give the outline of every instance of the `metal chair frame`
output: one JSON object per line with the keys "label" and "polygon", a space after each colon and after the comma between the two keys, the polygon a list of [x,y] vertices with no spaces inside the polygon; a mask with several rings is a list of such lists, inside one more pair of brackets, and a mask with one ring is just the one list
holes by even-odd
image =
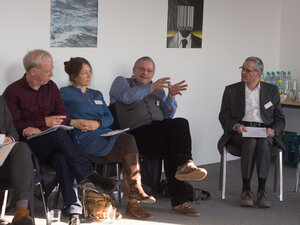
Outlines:
{"label": "metal chair frame", "polygon": [[295,190],[293,191],[298,192],[299,181],[300,171],[300,154],[298,154],[297,165],[296,173],[296,177]]}
{"label": "metal chair frame", "polygon": [[[49,210],[46,198],[45,199],[45,194],[43,186],[42,177],[40,174],[36,169],[35,171],[35,176],[34,181],[35,185],[39,185],[44,210],[46,218],[46,225],[51,225],[50,213]],[[13,189],[13,185],[10,183],[1,182],[1,189],[4,190],[4,195],[3,200],[0,217],[1,218],[3,219],[5,215],[7,202],[8,195],[8,191]],[[33,207],[33,205],[29,206],[32,207]],[[31,212],[33,211],[32,209]]]}
{"label": "metal chair frame", "polygon": [[[275,167],[274,178],[273,193],[279,194],[278,195],[279,201],[283,201],[283,171],[282,166],[283,164],[282,149],[278,148],[278,154],[276,155],[277,161]],[[220,170],[219,181],[219,191],[221,191],[221,198],[225,200],[226,184],[226,178],[227,170],[226,172],[227,162],[227,154],[228,152],[236,156],[240,156],[238,152],[233,152],[229,151],[231,150],[233,146],[225,146],[223,150],[223,154],[221,156]],[[278,168],[279,170],[279,193],[277,193],[277,189],[278,183],[277,185]],[[273,147],[271,148],[275,148],[277,147]]]}

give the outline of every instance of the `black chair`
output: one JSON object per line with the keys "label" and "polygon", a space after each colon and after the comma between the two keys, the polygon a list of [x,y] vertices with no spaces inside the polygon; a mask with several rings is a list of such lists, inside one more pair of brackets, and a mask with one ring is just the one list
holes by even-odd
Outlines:
{"label": "black chair", "polygon": [[[114,165],[115,167],[115,171],[117,179],[118,180],[120,181],[121,180],[120,175],[121,174],[120,167],[120,163],[116,162],[114,162],[107,160],[102,157],[87,156],[86,158],[95,166],[95,170],[98,171],[98,167],[101,166],[102,166],[102,176],[105,177],[107,176],[108,166],[110,165]],[[117,188],[118,200],[121,205],[121,189],[119,185]]]}
{"label": "black chair", "polygon": [[[161,183],[162,163],[162,159],[151,159],[145,155],[139,154],[140,164],[141,173],[142,177],[142,183],[150,188],[155,193],[160,193],[161,191]],[[114,118],[114,122],[111,127],[111,129],[115,130],[120,129],[120,126],[116,110],[116,104],[114,103],[115,104],[110,104],[108,107]]]}
{"label": "black chair", "polygon": [[[221,194],[222,199],[225,199],[226,183],[226,181],[227,153],[233,154],[232,155],[240,157],[240,151],[235,147],[231,145],[226,145],[223,150],[223,154],[221,156],[220,170],[219,181],[219,191],[221,191],[222,195]],[[277,159],[275,167],[274,178],[273,192],[277,194],[277,185],[278,187],[277,181],[278,171],[279,169],[279,192],[278,196],[280,201],[283,201],[283,173],[282,168],[283,162],[282,153],[283,155],[282,149],[276,147],[272,147],[271,149],[272,155],[273,156]]]}
{"label": "black chair", "polygon": [[[36,169],[34,176],[34,184],[39,186],[41,194],[43,205],[44,210],[46,219],[46,225],[51,225],[50,213],[48,207],[47,202],[44,196],[45,194],[43,187],[42,181],[42,177],[38,171]],[[4,181],[0,181],[0,191],[4,191],[3,204],[2,202],[1,214],[0,218],[3,219],[5,215],[7,200],[8,195],[8,191],[14,189],[12,183]],[[33,206],[34,205],[30,204],[30,211],[33,212]]]}
{"label": "black chair", "polygon": [[47,165],[41,164],[40,167],[40,172],[43,176],[47,176],[52,177],[54,178],[49,182],[45,184],[44,188],[45,194],[45,195],[46,200],[55,188],[56,190],[56,191],[52,207],[52,209],[58,209],[58,205],[60,193],[60,187],[57,176],[56,175],[56,171],[51,167]]}

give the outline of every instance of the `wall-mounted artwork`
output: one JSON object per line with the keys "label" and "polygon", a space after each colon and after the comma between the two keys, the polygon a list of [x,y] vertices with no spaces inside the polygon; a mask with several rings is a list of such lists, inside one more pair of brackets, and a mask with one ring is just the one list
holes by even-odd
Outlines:
{"label": "wall-mounted artwork", "polygon": [[98,18],[98,0],[51,0],[51,17],[50,40],[50,47],[97,47]]}
{"label": "wall-mounted artwork", "polygon": [[203,15],[203,8],[204,0],[168,0],[168,6],[167,39],[167,48],[202,48],[202,37]]}

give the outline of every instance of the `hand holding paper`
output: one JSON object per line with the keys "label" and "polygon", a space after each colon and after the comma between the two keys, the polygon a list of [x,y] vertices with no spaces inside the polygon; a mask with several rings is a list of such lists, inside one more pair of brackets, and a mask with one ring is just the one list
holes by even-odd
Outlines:
{"label": "hand holding paper", "polygon": [[266,128],[260,127],[246,127],[247,132],[243,132],[242,135],[244,137],[250,137],[261,138],[265,138],[267,137]]}

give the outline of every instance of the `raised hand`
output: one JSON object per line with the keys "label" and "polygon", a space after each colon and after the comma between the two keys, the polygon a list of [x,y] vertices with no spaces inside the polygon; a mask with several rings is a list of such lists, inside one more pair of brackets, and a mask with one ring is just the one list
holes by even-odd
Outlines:
{"label": "raised hand", "polygon": [[169,97],[173,98],[174,97],[178,94],[181,95],[183,94],[180,92],[187,90],[188,85],[186,83],[185,85],[185,80],[184,80],[182,81],[181,81],[173,85],[170,85],[169,88],[169,94],[168,92]]}
{"label": "raised hand", "polygon": [[151,91],[152,92],[156,90],[162,90],[164,88],[169,88],[170,84],[170,77],[163,77],[165,78],[158,79],[158,80],[154,82],[150,85]]}

